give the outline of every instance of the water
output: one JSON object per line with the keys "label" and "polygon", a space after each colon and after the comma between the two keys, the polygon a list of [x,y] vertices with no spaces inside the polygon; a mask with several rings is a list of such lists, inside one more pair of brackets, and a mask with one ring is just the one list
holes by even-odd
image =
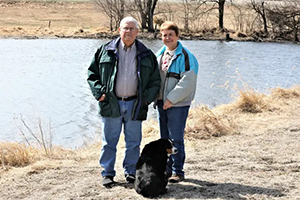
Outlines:
{"label": "water", "polygon": [[[80,147],[86,142],[93,142],[100,139],[101,125],[101,120],[97,115],[97,103],[92,96],[86,81],[86,71],[89,64],[97,47],[107,40],[80,39],[50,39],[28,40],[0,39],[1,48],[0,57],[0,141],[23,141],[22,133],[29,137],[30,131],[24,126],[23,121],[35,134],[40,132],[39,123],[45,135],[52,135],[53,144],[68,148]],[[243,88],[243,83],[260,92],[267,92],[269,88],[280,87],[287,88],[299,83],[300,51],[300,46],[292,44],[237,42],[199,41],[182,41],[183,45],[187,46],[196,56],[200,64],[197,89],[194,105],[205,104],[211,108],[218,105],[230,103],[237,94],[236,86]],[[155,52],[161,47],[161,41],[149,41],[142,41]],[[155,118],[156,111],[151,109],[148,117]]]}

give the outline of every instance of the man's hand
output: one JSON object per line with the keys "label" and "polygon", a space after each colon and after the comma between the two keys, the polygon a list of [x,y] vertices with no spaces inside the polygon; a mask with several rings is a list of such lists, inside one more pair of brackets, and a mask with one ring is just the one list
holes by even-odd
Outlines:
{"label": "man's hand", "polygon": [[105,99],[106,95],[104,94],[103,94],[98,101],[103,101]]}
{"label": "man's hand", "polygon": [[172,102],[171,102],[167,99],[164,104],[163,107],[164,111],[165,110],[171,107],[172,106]]}

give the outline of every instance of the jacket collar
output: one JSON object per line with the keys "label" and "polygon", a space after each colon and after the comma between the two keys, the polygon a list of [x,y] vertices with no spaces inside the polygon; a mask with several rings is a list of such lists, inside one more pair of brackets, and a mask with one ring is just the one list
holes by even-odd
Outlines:
{"label": "jacket collar", "polygon": [[[183,47],[180,41],[177,41],[178,45],[176,50],[175,53],[175,57],[176,57],[180,54],[182,53],[182,49]],[[159,50],[158,51],[156,54],[157,57],[161,56],[164,52],[166,50],[166,46],[165,45]]]}
{"label": "jacket collar", "polygon": [[[121,38],[119,37],[115,39],[110,41],[106,46],[105,49],[109,51],[114,51],[115,54],[117,54],[117,51],[119,43],[121,40]],[[149,50],[143,43],[136,39],[135,42],[135,43],[137,50],[137,54],[143,55],[145,55],[143,54],[148,55],[149,51]]]}

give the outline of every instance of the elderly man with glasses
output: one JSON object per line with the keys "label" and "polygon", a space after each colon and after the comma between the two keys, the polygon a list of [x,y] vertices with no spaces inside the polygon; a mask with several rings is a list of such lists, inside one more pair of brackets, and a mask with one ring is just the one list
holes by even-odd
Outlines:
{"label": "elderly man with glasses", "polygon": [[117,144],[119,140],[122,129],[124,130],[125,142],[125,155],[123,164],[125,179],[127,183],[134,183],[135,179],[135,166],[140,154],[140,145],[142,137],[142,121],[146,120],[149,104],[154,101],[158,93],[160,86],[160,76],[156,57],[151,50],[146,47],[142,42],[136,39],[139,32],[138,22],[133,17],[127,17],[121,20],[119,31],[121,36],[102,45],[98,48],[88,69],[88,82],[93,95],[99,104],[99,113],[102,118],[102,148],[99,162],[103,169],[101,173],[102,177],[102,183],[105,187],[109,187],[114,183],[114,178],[116,174],[114,168],[116,157]]}

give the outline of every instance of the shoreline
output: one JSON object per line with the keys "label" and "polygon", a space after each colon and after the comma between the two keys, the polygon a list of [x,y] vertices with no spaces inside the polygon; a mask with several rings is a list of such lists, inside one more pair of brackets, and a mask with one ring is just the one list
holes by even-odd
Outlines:
{"label": "shoreline", "polygon": [[[37,28],[33,27],[27,28],[29,27],[24,28],[24,27],[19,26],[17,27],[10,27],[8,28],[0,27],[0,39],[111,39],[119,36],[119,33],[117,31],[113,32],[107,31],[97,31],[102,30],[105,28],[89,29],[75,29],[70,28],[67,30],[44,28],[39,27]],[[242,37],[238,37],[235,33],[230,33],[227,37],[225,33],[196,34],[192,33],[180,33],[180,40],[196,40],[217,41],[221,41],[228,42],[233,41],[242,42],[246,42],[283,43],[289,43],[300,44],[300,42],[295,42],[287,40],[273,40],[269,38],[257,38],[246,36]],[[140,32],[136,39],[160,40],[160,36],[158,32],[154,33],[150,33]],[[34,32],[35,34],[31,33]]]}

